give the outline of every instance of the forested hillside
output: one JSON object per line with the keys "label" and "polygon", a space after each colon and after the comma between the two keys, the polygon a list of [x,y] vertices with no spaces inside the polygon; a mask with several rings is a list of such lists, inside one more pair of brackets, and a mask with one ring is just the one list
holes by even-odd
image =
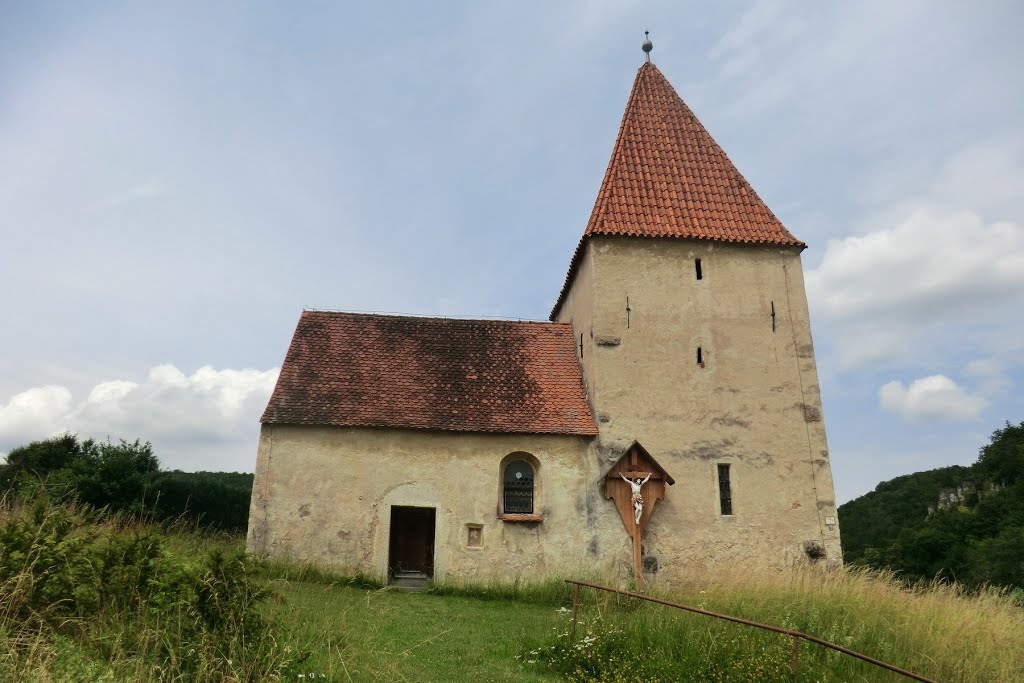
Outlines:
{"label": "forested hillside", "polygon": [[1017,425],[1009,424],[993,433],[990,443],[981,448],[978,461],[970,467],[953,466],[904,476],[879,484],[874,491],[839,507],[845,561],[849,563],[896,570],[909,580],[940,578],[975,586],[985,583],[1024,588],[1024,421]]}
{"label": "forested hillside", "polygon": [[39,488],[56,501],[73,499],[94,508],[106,508],[113,512],[125,513],[159,521],[180,519],[206,527],[230,531],[246,530],[253,475],[248,473],[162,471],[151,444],[139,442],[99,443],[91,439],[81,440],[70,433],[14,448],[0,467],[0,493],[11,492],[24,496]]}

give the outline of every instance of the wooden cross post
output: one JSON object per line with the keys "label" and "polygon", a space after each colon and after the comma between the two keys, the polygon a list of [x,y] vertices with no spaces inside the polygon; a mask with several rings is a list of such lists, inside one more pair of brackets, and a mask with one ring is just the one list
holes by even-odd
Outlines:
{"label": "wooden cross post", "polygon": [[643,588],[645,584],[642,571],[642,536],[643,530],[635,523],[633,537],[633,566],[636,586],[638,590]]}
{"label": "wooden cross post", "polygon": [[[675,482],[670,476],[639,443],[634,442],[612,467],[606,475],[604,484],[606,496],[614,501],[627,532],[632,540],[633,569],[637,589],[642,588],[644,584],[642,561],[643,547],[642,543],[643,535],[657,502],[665,498],[666,482],[670,485]],[[647,479],[640,490],[643,506],[641,518],[637,521],[633,505],[632,488],[622,477],[638,482]]]}

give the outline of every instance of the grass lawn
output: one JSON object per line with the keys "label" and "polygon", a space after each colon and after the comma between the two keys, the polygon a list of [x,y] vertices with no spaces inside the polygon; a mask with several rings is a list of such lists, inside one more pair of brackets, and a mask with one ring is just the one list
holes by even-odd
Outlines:
{"label": "grass lawn", "polygon": [[554,607],[514,602],[351,588],[309,583],[274,581],[275,590],[282,597],[271,606],[274,621],[291,645],[312,654],[302,668],[305,675],[316,674],[314,680],[345,681],[550,681],[559,679],[517,659],[525,643],[563,623]]}
{"label": "grass lawn", "polygon": [[[357,681],[661,681],[790,681],[790,639],[666,608],[587,592],[582,600],[577,645],[566,649],[567,615],[558,611],[557,585],[527,587],[517,599],[499,587],[465,587],[443,594],[410,594],[297,580],[273,580],[277,597],[268,606],[277,638],[295,651],[311,653],[300,669],[310,680]],[[738,575],[734,584],[701,582],[700,587],[680,587],[673,599],[817,635],[938,680],[968,683],[1020,681],[1024,663],[1024,613],[1001,593],[989,592],[973,596],[940,585],[909,591],[874,573],[808,572],[777,576],[774,582]],[[807,643],[801,646],[800,680],[835,683],[903,680],[899,676]]]}

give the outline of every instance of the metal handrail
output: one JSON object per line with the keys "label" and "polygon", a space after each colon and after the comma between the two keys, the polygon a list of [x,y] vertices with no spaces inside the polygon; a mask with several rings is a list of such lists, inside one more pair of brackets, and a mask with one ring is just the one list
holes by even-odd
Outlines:
{"label": "metal handrail", "polygon": [[924,683],[936,683],[935,681],[885,662],[825,640],[794,630],[769,625],[685,605],[640,594],[582,581],[566,579],[565,583],[575,585],[572,614],[571,637],[574,641],[579,601],[580,587],[587,587],[597,590],[613,593],[686,611],[790,636],[793,640],[791,665],[791,669],[795,682],[799,665],[799,641],[802,639],[845,654],[917,681]]}

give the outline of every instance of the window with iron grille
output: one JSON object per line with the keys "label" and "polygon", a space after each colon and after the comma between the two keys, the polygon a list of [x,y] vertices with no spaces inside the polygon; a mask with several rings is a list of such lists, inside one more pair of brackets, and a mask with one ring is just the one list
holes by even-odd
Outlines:
{"label": "window with iron grille", "polygon": [[720,497],[720,506],[722,515],[733,515],[732,506],[731,486],[730,477],[730,465],[726,464],[718,464],[718,477]]}
{"label": "window with iron grille", "polygon": [[503,512],[513,514],[532,514],[534,510],[534,474],[533,469],[527,461],[517,460],[508,463],[505,468],[503,479]]}

